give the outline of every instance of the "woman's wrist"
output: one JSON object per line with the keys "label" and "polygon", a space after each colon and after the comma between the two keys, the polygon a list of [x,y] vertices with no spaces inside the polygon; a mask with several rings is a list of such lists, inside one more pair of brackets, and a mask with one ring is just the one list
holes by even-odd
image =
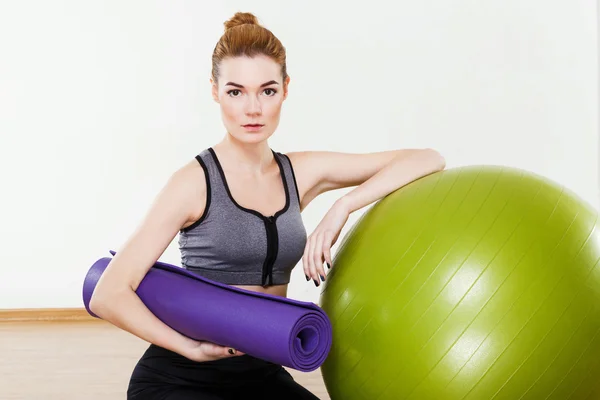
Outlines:
{"label": "woman's wrist", "polygon": [[348,215],[352,214],[351,203],[351,199],[346,195],[343,196],[337,199],[333,206],[335,208]]}

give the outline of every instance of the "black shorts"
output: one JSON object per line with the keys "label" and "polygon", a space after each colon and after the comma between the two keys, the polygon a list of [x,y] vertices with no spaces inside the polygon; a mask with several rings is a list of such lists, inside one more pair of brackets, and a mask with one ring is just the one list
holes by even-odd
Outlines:
{"label": "black shorts", "polygon": [[318,398],[296,382],[293,378],[282,366],[247,355],[238,356],[205,362],[195,362],[173,352],[151,344],[134,368],[127,392],[127,399],[132,400],[216,400],[258,398],[263,400],[274,399],[305,400],[314,400]]}

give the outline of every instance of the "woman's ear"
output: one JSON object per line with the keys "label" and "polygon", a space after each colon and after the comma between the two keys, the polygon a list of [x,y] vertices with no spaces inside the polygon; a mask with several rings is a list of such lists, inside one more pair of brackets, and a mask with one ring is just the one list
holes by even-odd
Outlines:
{"label": "woman's ear", "polygon": [[211,77],[210,81],[211,85],[211,91],[213,99],[216,103],[219,103],[218,92],[218,87],[216,81],[215,83]]}
{"label": "woman's ear", "polygon": [[287,97],[288,95],[288,88],[290,80],[290,78],[288,75],[284,81],[283,88],[284,90],[283,97],[284,101]]}

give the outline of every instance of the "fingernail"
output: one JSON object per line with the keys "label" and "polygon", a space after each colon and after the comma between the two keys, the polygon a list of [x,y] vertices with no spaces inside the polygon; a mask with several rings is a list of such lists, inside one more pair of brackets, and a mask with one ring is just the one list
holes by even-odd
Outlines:
{"label": "fingernail", "polygon": [[231,348],[228,350],[229,354],[233,355],[235,354],[235,350]]}
{"label": "fingernail", "polygon": [[316,285],[318,287],[319,286],[319,282],[316,280],[314,280],[315,287]]}
{"label": "fingernail", "polygon": [[307,281],[311,280],[310,279],[308,275],[305,275]]}
{"label": "fingernail", "polygon": [[327,262],[326,264],[329,269],[331,268],[331,265]]}
{"label": "fingernail", "polygon": [[325,281],[325,277],[322,275],[320,275],[322,281]]}

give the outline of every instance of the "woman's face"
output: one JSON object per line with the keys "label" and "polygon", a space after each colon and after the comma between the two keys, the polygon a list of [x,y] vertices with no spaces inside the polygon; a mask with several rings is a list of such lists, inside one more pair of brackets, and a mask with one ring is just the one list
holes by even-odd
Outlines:
{"label": "woman's face", "polygon": [[251,58],[243,56],[223,60],[220,66],[220,75],[217,82],[212,82],[212,94],[215,101],[220,104],[223,122],[228,132],[239,141],[250,143],[256,143],[268,139],[276,129],[279,123],[282,105],[287,96],[288,77],[283,83],[280,64],[265,56],[256,56]]}

